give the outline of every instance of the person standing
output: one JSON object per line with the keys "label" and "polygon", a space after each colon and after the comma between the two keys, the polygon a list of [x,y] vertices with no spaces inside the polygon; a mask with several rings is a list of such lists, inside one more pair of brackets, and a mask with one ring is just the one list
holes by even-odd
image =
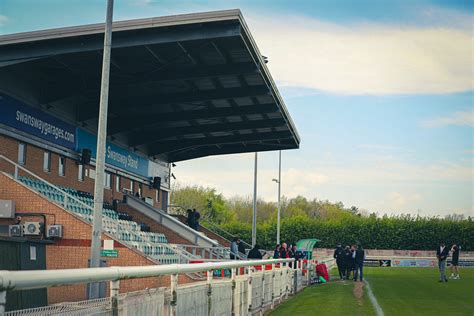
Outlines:
{"label": "person standing", "polygon": [[459,272],[459,267],[458,269],[459,262],[460,246],[455,244],[451,247],[452,259],[450,268],[451,272],[451,277],[449,278],[456,279],[460,279]]}
{"label": "person standing", "polygon": [[339,244],[335,250],[333,256],[335,260],[336,258],[336,262],[338,269],[339,275],[341,280],[345,279],[346,272],[345,261],[346,261],[345,256],[345,252],[341,245]]}
{"label": "person standing", "polygon": [[354,277],[354,281],[357,281],[357,277],[359,276],[359,279],[362,283],[363,277],[363,266],[365,258],[365,252],[362,248],[361,246],[355,246],[354,254],[353,255],[355,267]]}
{"label": "person standing", "polygon": [[237,242],[238,246],[238,250],[239,256],[241,256],[243,258],[247,257],[246,256],[246,251],[244,243],[243,244],[242,240],[238,239]]}
{"label": "person standing", "polygon": [[446,277],[445,271],[446,267],[446,260],[449,254],[449,250],[446,246],[444,242],[442,241],[437,249],[437,253],[436,254],[438,261],[438,266],[440,273],[440,278],[439,282],[448,282],[448,280]]}
{"label": "person standing", "polygon": [[353,263],[352,252],[350,248],[350,246],[346,246],[344,254],[345,258],[345,263],[346,269],[345,278],[347,281],[350,277],[351,272],[353,269]]}
{"label": "person standing", "polygon": [[262,255],[259,250],[259,247],[256,243],[255,245],[249,252],[247,258],[250,259],[262,259]]}
{"label": "person standing", "polygon": [[199,227],[200,213],[195,209],[194,208],[192,212],[193,222],[193,228],[197,231],[199,231]]}
{"label": "person standing", "polygon": [[232,241],[230,248],[231,253],[230,254],[230,259],[233,260],[237,259],[238,253],[238,249],[237,238],[234,238]]}
{"label": "person standing", "polygon": [[192,210],[190,209],[189,209],[185,212],[187,212],[187,220],[186,222],[188,226],[194,229],[194,215]]}
{"label": "person standing", "polygon": [[274,250],[274,253],[273,258],[275,259],[279,259],[280,257],[280,246],[281,245],[277,244]]}
{"label": "person standing", "polygon": [[283,243],[280,249],[280,258],[285,259],[285,258],[289,258],[289,254],[287,248],[287,244],[285,243]]}

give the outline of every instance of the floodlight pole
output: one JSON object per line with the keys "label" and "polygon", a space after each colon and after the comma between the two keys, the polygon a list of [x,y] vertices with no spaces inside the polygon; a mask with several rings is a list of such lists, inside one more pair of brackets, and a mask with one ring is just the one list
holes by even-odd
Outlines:
{"label": "floodlight pole", "polygon": [[[94,196],[94,209],[93,224],[91,242],[90,267],[100,267],[101,236],[102,234],[102,216],[104,189],[105,155],[107,124],[108,101],[109,87],[110,57],[111,53],[112,31],[113,7],[113,0],[107,0],[107,8],[105,29],[102,71],[101,86],[100,101],[98,122],[95,177]],[[99,283],[92,283],[90,290],[90,299],[99,298]]]}
{"label": "floodlight pole", "polygon": [[253,211],[252,232],[252,247],[254,247],[256,243],[256,239],[257,229],[256,224],[257,226],[257,164],[258,156],[257,152],[255,152],[254,171],[254,186],[253,207]]}
{"label": "floodlight pole", "polygon": [[279,167],[278,186],[278,202],[277,221],[277,244],[280,244],[280,228],[281,208],[281,149],[279,152]]}

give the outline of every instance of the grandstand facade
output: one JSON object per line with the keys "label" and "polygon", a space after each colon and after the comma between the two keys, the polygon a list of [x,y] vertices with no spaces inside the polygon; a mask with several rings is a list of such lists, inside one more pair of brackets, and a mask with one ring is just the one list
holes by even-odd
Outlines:
{"label": "grandstand facade", "polygon": [[[183,219],[167,214],[171,179],[170,163],[212,155],[298,148],[300,140],[294,125],[240,12],[232,10],[207,13],[120,22],[114,23],[112,52],[103,221],[103,260],[105,266],[148,265],[197,262],[214,259],[228,259],[228,240],[205,229],[198,233],[184,224]],[[19,263],[7,269],[20,270],[26,266],[40,269],[87,268],[90,251],[94,191],[96,138],[103,24],[0,36],[0,198],[3,206],[0,215],[0,253],[17,243],[28,243],[30,252],[20,251],[15,259]],[[82,284],[48,289],[45,302],[30,300],[30,306],[18,299],[10,309],[36,306],[66,301],[79,301],[87,298],[87,287]],[[123,282],[120,291],[127,292],[170,284],[168,276]],[[179,282],[192,282],[202,278],[197,274],[182,275]],[[45,253],[44,259],[36,256],[36,243],[41,243]]]}

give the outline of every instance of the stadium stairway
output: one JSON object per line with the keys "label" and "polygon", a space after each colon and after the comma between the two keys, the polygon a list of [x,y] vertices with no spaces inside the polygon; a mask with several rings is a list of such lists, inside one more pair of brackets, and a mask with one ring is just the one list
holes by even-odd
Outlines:
{"label": "stadium stairway", "polygon": [[133,196],[127,195],[124,202],[131,208],[141,213],[154,221],[159,223],[167,227],[180,236],[195,245],[203,247],[218,247],[227,246],[219,243],[217,239],[212,239],[213,235],[208,236],[203,232],[197,231],[182,222],[178,219],[162,210],[157,209],[145,202],[141,199]]}
{"label": "stadium stairway", "polygon": [[[162,264],[166,264],[179,263],[184,261],[183,259],[191,260],[196,258],[190,254],[185,253],[168,243],[166,236],[161,233],[142,231],[140,225],[136,222],[126,219],[121,219],[121,215],[110,207],[104,204],[102,222],[103,230],[125,244],[138,250],[146,255]],[[81,192],[69,187],[57,186],[53,186],[39,180],[24,176],[19,176],[17,180],[40,194],[49,200],[65,208],[92,224],[92,214],[94,205],[93,196],[85,192]]]}
{"label": "stadium stairway", "polygon": [[[200,224],[199,231],[203,233],[210,238],[215,240],[219,242],[219,244],[223,246],[230,247],[231,243],[231,241],[218,234],[213,231],[202,225],[201,226]],[[170,216],[172,216],[177,219],[185,225],[187,221],[187,217],[183,215],[179,214],[173,214]],[[201,224],[203,224],[203,221],[201,221]]]}

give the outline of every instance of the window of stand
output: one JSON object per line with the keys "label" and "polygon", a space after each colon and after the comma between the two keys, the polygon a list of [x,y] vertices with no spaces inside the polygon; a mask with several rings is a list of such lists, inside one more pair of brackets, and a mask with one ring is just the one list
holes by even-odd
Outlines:
{"label": "window of stand", "polygon": [[84,181],[85,175],[85,169],[83,164],[79,164],[78,167],[78,181]]}
{"label": "window of stand", "polygon": [[111,187],[111,174],[107,172],[105,172],[104,179],[104,184],[105,188],[106,188],[110,189]]}
{"label": "window of stand", "polygon": [[156,201],[159,202],[160,200],[160,190],[157,189],[156,192]]}
{"label": "window of stand", "polygon": [[115,188],[116,192],[121,192],[120,189],[120,181],[121,179],[119,175],[116,175]]}
{"label": "window of stand", "polygon": [[58,172],[59,176],[65,176],[65,170],[66,158],[62,156],[60,156],[59,159],[58,168]]}
{"label": "window of stand", "polygon": [[43,157],[43,170],[46,172],[50,172],[51,170],[51,152],[47,151],[45,151]]}
{"label": "window of stand", "polygon": [[18,163],[24,165],[26,162],[26,144],[22,143],[19,143],[18,146]]}

